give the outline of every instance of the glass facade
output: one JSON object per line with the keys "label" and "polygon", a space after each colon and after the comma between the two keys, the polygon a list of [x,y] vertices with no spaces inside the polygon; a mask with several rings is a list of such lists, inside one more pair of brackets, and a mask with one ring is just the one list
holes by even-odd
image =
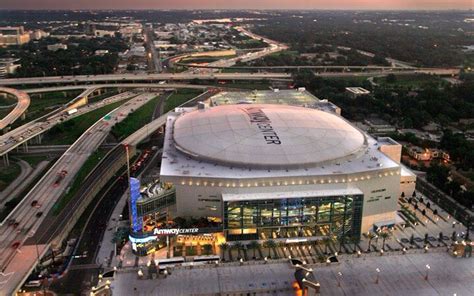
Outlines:
{"label": "glass facade", "polygon": [[224,230],[228,241],[241,240],[274,239],[282,238],[327,236],[348,237],[360,236],[363,200],[363,195],[346,195],[342,196],[313,197],[263,200],[231,201],[224,201]]}

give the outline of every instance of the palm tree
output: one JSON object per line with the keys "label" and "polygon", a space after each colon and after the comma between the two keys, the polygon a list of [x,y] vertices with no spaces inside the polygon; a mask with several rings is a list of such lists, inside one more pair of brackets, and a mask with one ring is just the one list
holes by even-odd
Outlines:
{"label": "palm tree", "polygon": [[382,243],[382,250],[385,250],[385,243],[386,239],[388,239],[390,237],[391,233],[387,231],[384,231],[380,233],[380,237],[382,238],[383,245]]}
{"label": "palm tree", "polygon": [[241,255],[241,251],[243,247],[243,244],[240,242],[235,242],[232,247],[238,251],[238,255],[239,259],[242,258]]}
{"label": "palm tree", "polygon": [[351,240],[354,245],[354,251],[352,252],[356,252],[357,248],[357,244],[359,243],[360,239],[358,236],[355,236],[351,237]]}
{"label": "palm tree", "polygon": [[224,242],[225,243],[222,243],[219,245],[220,249],[222,252],[222,259],[225,260],[225,251],[229,249],[229,244]]}
{"label": "palm tree", "polygon": [[206,245],[203,245],[203,249],[205,254],[208,255],[212,253],[212,245],[208,244],[204,244]]}
{"label": "palm tree", "polygon": [[332,241],[330,237],[324,237],[323,239],[323,243],[325,247],[325,254],[328,254],[328,249],[329,245],[331,242]]}
{"label": "palm tree", "polygon": [[248,249],[252,249],[253,251],[253,259],[256,259],[256,250],[259,248],[260,244],[256,241],[251,241],[247,246]]}
{"label": "palm tree", "polygon": [[369,232],[367,236],[369,238],[369,242],[367,250],[367,252],[370,252],[371,244],[372,241],[376,236],[377,235],[371,232]]}
{"label": "palm tree", "polygon": [[276,245],[275,241],[271,240],[266,240],[264,243],[264,247],[268,248],[268,257],[271,258],[271,250],[276,247]]}

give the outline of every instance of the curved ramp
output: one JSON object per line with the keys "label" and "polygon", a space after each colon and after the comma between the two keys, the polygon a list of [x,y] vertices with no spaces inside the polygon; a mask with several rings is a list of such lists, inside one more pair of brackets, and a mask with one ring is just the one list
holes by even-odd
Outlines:
{"label": "curved ramp", "polygon": [[22,91],[10,88],[0,87],[0,93],[5,93],[16,97],[18,102],[13,110],[6,116],[0,120],[0,130],[1,130],[15,122],[18,118],[22,116],[30,105],[30,98],[28,94]]}

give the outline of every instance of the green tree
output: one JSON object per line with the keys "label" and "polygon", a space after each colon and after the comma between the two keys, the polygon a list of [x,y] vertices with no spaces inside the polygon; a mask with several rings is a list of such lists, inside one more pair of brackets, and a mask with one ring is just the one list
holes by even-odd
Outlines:
{"label": "green tree", "polygon": [[222,259],[225,260],[225,251],[229,249],[229,244],[224,242],[225,243],[221,243],[219,246],[220,249],[222,253]]}
{"label": "green tree", "polygon": [[213,248],[211,244],[207,244],[203,245],[203,250],[205,254],[205,255],[209,255],[213,252],[212,251]]}
{"label": "green tree", "polygon": [[391,234],[389,231],[382,231],[380,234],[381,239],[382,237],[382,250],[385,250],[385,244],[386,240],[390,238]]}
{"label": "green tree", "polygon": [[271,240],[266,240],[264,243],[264,247],[268,248],[268,258],[271,258],[271,250],[275,248],[276,246],[276,245],[275,241]]}
{"label": "green tree", "polygon": [[257,258],[256,257],[256,251],[260,246],[260,244],[256,241],[251,241],[248,245],[247,243],[247,248],[252,250],[253,252],[253,259]]}
{"label": "green tree", "polygon": [[371,248],[371,243],[372,241],[376,236],[377,235],[372,232],[369,232],[367,235],[367,236],[369,240],[367,251],[368,252],[370,252]]}

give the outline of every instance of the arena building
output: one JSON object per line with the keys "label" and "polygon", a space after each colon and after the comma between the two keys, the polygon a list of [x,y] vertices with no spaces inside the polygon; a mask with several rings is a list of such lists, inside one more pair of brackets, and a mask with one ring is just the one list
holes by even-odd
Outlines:
{"label": "arena building", "polygon": [[221,223],[219,230],[227,241],[269,239],[284,240],[301,240],[318,239],[326,236],[359,237],[361,233],[378,227],[394,225],[397,221],[397,202],[402,190],[412,190],[414,186],[413,175],[400,165],[401,145],[388,138],[377,140],[364,133],[337,114],[320,110],[287,105],[240,104],[205,107],[201,104],[197,110],[178,109],[168,117],[161,166],[161,182],[174,185],[176,204],[176,215],[180,217],[206,218]]}

